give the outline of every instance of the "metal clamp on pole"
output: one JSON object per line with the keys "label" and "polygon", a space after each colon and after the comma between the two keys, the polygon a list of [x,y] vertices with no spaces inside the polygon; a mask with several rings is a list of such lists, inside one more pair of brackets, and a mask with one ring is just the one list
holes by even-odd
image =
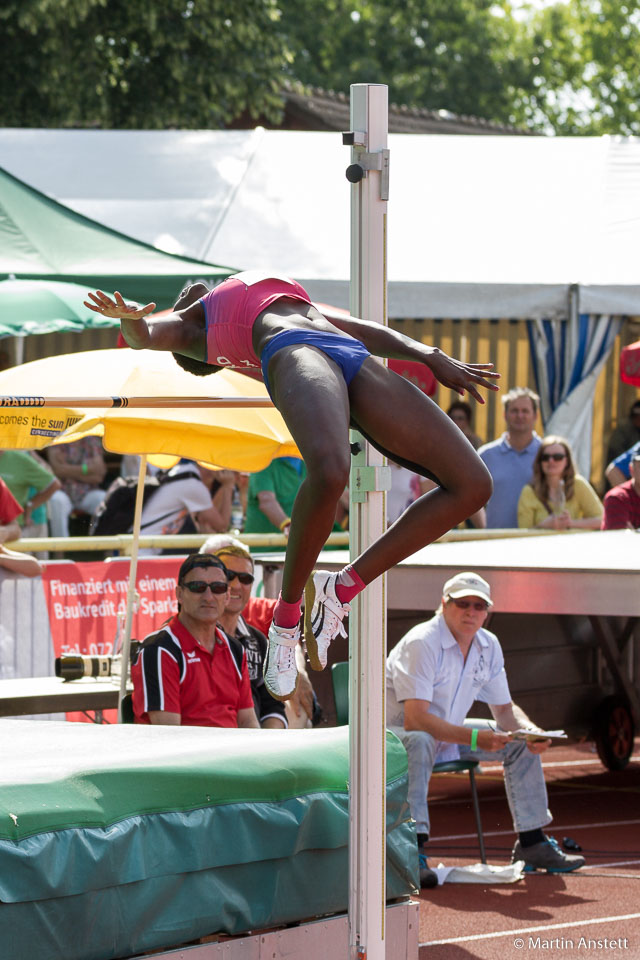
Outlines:
{"label": "metal clamp on pole", "polygon": [[391,490],[392,481],[391,470],[390,466],[354,466],[353,472],[352,491],[352,500],[355,502],[366,502],[368,492],[379,492]]}
{"label": "metal clamp on pole", "polygon": [[368,465],[364,438],[354,431],[353,436],[357,442],[351,444],[351,450],[353,458],[351,480],[351,498],[353,502],[360,503],[366,502],[368,493],[390,491],[392,484],[391,468],[386,465]]}
{"label": "metal clamp on pole", "polygon": [[390,153],[388,148],[370,152],[366,151],[365,134],[359,131],[349,131],[342,134],[343,144],[353,147],[354,162],[349,165],[346,170],[346,178],[351,183],[359,183],[372,170],[381,171],[380,186],[380,200],[389,200],[389,175]]}

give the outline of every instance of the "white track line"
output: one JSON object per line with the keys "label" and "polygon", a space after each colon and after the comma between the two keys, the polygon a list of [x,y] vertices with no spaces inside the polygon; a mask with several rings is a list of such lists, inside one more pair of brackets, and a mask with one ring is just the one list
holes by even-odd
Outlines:
{"label": "white track line", "polygon": [[523,928],[517,928],[503,931],[445,939],[420,943],[419,947],[468,942],[486,939],[493,939],[508,936],[521,936],[525,934],[551,930],[558,930],[585,926],[600,923],[607,923],[640,919],[640,913],[603,917],[578,921]]}
{"label": "white track line", "polygon": [[[599,759],[586,759],[584,760],[562,761],[542,761],[543,769],[559,767],[588,766],[597,766],[601,768],[604,773],[607,769]],[[486,772],[500,771],[503,769],[502,764],[494,764],[482,763],[479,773]],[[640,757],[631,757],[628,763],[640,763]]]}
{"label": "white track line", "polygon": [[[577,786],[570,781],[561,780],[550,783],[553,788],[553,799],[576,796],[576,788],[583,794],[589,792],[600,795],[604,793],[610,793],[611,789],[607,787],[596,787],[592,785],[581,785]],[[430,801],[431,805],[439,807],[446,803],[448,809],[454,805],[471,806],[471,794],[459,797],[435,796]],[[506,799],[505,793],[497,794],[489,796],[479,796],[482,807],[488,804],[504,803]],[[616,791],[640,793],[640,788],[616,788]],[[494,777],[495,781],[502,783],[502,778]],[[567,785],[571,783],[571,787],[567,790]]]}
{"label": "white track line", "polygon": [[[632,820],[610,821],[595,823],[562,825],[548,824],[549,829],[556,833],[563,831],[569,831],[589,829],[593,828],[614,827],[640,824],[640,819],[634,819]],[[470,834],[439,836],[430,838],[430,843],[437,843],[445,841],[456,840],[477,839],[477,833]],[[505,830],[503,831],[484,831],[484,837],[514,835],[514,830]]]}
{"label": "white track line", "polygon": [[612,862],[586,865],[580,869],[582,870],[591,870],[609,867],[616,867],[640,864],[640,860],[636,859],[637,860],[619,861],[614,861]]}

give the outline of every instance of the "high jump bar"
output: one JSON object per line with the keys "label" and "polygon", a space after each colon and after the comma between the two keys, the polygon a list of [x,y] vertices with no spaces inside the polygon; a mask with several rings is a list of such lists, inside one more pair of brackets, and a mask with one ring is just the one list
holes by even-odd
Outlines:
{"label": "high jump bar", "polygon": [[274,407],[270,398],[252,397],[241,397],[229,398],[223,397],[123,397],[116,396],[104,397],[70,397],[0,396],[0,408],[40,408],[49,407],[60,408],[64,407],[95,408],[204,408],[208,407],[229,408],[259,408]]}

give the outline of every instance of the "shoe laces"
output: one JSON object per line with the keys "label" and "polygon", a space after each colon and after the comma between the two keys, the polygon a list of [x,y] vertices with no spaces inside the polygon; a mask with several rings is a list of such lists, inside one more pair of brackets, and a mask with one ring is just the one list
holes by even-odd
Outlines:
{"label": "shoe laces", "polygon": [[295,662],[295,650],[292,648],[286,645],[278,643],[276,646],[274,658],[276,667],[280,670],[290,670]]}
{"label": "shoe laces", "polygon": [[350,612],[350,605],[346,603],[341,605],[340,601],[335,601],[330,597],[325,597],[323,604],[327,613],[326,623],[331,633],[337,629],[336,636],[346,637],[347,635],[343,622],[344,616]]}

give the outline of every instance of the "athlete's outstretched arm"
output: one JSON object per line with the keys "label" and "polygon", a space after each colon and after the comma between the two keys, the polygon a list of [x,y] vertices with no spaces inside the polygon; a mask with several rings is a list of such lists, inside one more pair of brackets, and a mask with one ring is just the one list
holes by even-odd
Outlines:
{"label": "athlete's outstretched arm", "polygon": [[484,403],[484,399],[476,388],[476,384],[488,389],[497,390],[498,386],[491,381],[500,377],[499,373],[493,372],[493,364],[468,364],[451,358],[438,348],[426,345],[410,338],[381,324],[349,316],[323,308],[320,311],[334,326],[362,342],[371,354],[382,357],[411,360],[424,363],[443,385],[461,394],[466,390],[480,403]]}
{"label": "athlete's outstretched arm", "polygon": [[126,303],[120,292],[115,292],[113,299],[100,290],[87,294],[91,302],[85,300],[85,306],[103,316],[120,320],[122,333],[128,345],[134,349],[145,349],[162,350],[181,353],[199,359],[204,359],[204,327],[201,307],[196,304],[184,310],[157,319],[150,316],[157,305],[153,302],[141,307]]}

